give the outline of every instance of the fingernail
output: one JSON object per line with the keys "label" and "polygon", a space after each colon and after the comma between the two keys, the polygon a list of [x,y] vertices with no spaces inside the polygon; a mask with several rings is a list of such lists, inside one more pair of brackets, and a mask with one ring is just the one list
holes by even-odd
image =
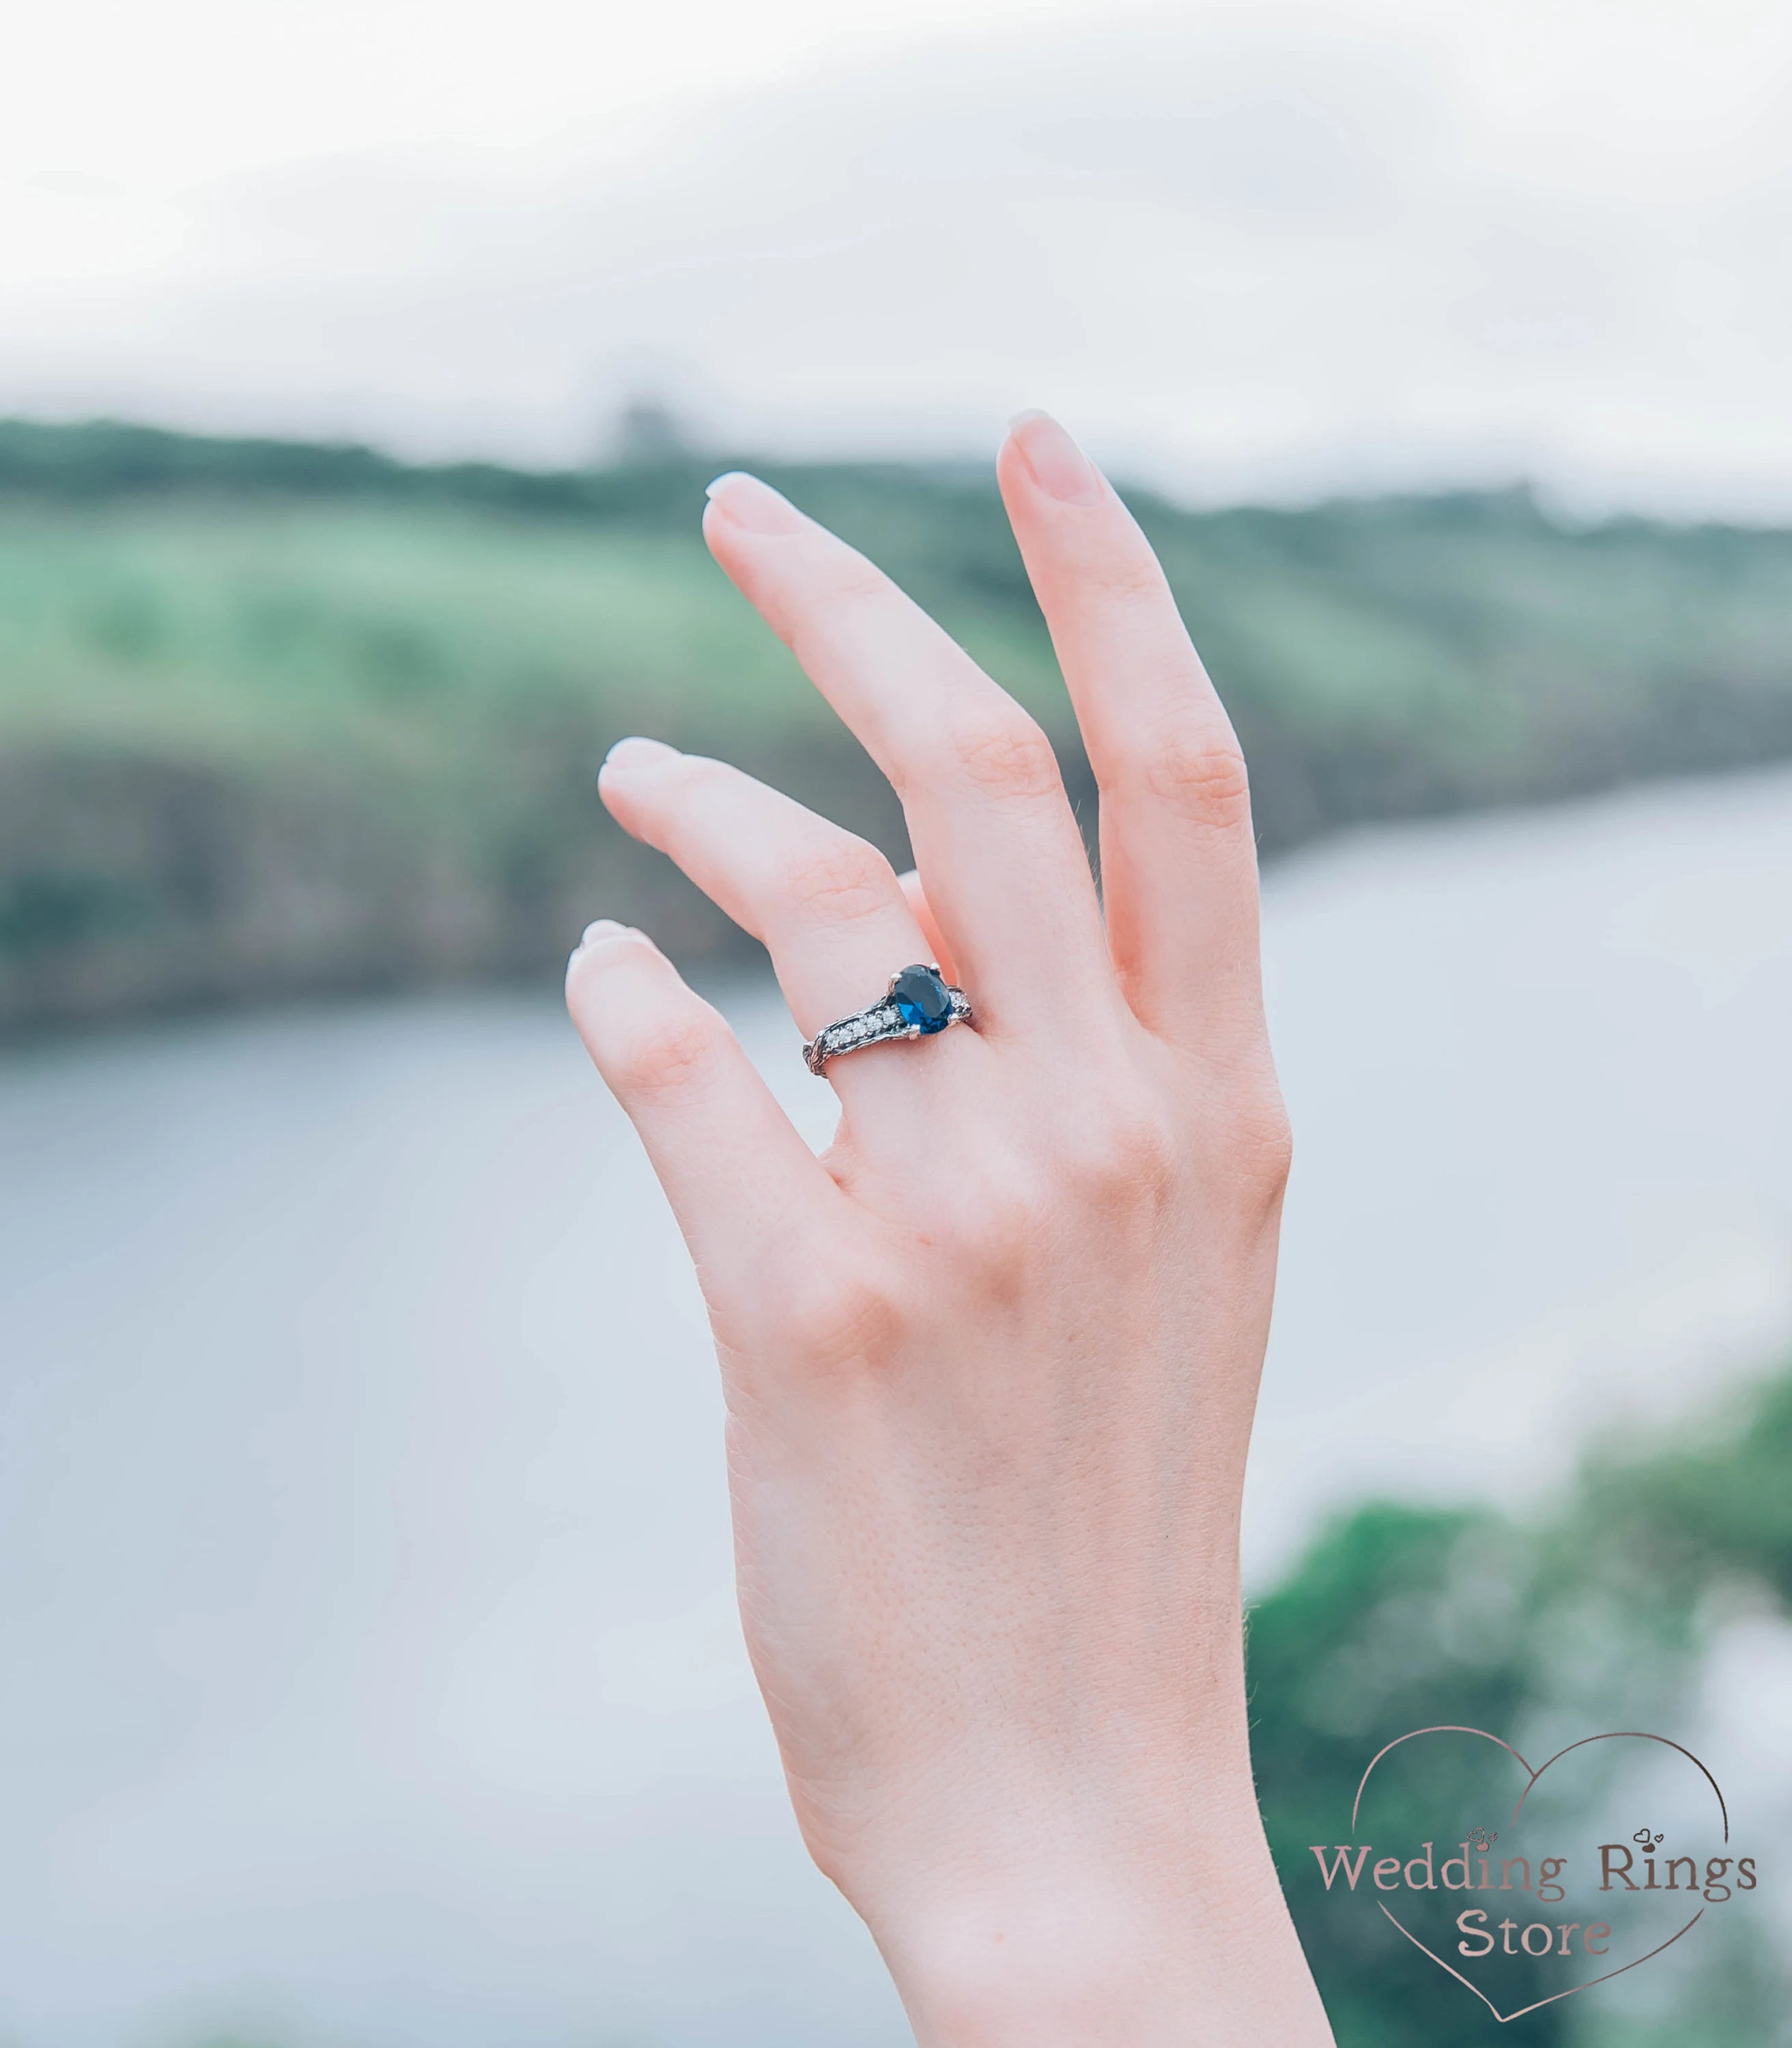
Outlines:
{"label": "fingernail", "polygon": [[746,472],[727,472],[714,479],[706,488],[706,498],[735,523],[747,531],[764,535],[785,535],[801,531],[807,523],[801,514],[780,494],[762,481]]}
{"label": "fingernail", "polygon": [[1100,500],[1102,479],[1068,432],[1047,413],[1031,409],[1018,413],[1010,423],[1010,432],[1039,487],[1054,498],[1072,504],[1090,505]]}
{"label": "fingernail", "polygon": [[595,920],[584,929],[578,944],[568,956],[565,970],[568,980],[587,952],[623,937],[641,936],[634,929],[611,919]]}
{"label": "fingernail", "polygon": [[634,735],[623,738],[615,743],[607,754],[601,772],[618,766],[625,771],[651,769],[668,765],[682,758],[677,749],[652,738]]}

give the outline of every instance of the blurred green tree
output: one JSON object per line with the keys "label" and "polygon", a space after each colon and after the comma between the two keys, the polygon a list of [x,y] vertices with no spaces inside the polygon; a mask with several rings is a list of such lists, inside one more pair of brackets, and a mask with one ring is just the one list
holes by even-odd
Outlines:
{"label": "blurred green tree", "polygon": [[[1615,1724],[1673,1732],[1695,1704],[1702,1654],[1722,1621],[1746,1600],[1792,1607],[1792,1371],[1771,1379],[1666,1445],[1642,1440],[1600,1450],[1549,1516],[1525,1525],[1488,1511],[1445,1511],[1374,1503],[1323,1532],[1286,1581],[1251,1608],[1248,1638],[1255,1764],[1270,1843],[1342,2048],[1764,2048],[1790,2038],[1787,1985],[1759,1915],[1728,1914],[1685,1957],[1613,1998],[1593,1992],[1500,2025],[1356,1895],[1322,1887],[1309,1845],[1350,1840],[1350,1802],[1367,1762],[1382,1746],[1416,1728],[1450,1724],[1486,1729],[1539,1756],[1591,1730]],[[1392,1825],[1416,1840],[1429,1830],[1425,1817],[1463,1806],[1462,1752],[1435,1744],[1399,1781]]]}

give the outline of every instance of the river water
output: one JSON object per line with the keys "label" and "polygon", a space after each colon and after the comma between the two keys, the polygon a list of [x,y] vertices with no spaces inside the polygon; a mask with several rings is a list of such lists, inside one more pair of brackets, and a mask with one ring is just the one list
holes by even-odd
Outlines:
{"label": "river water", "polygon": [[[0,2037],[23,2048],[175,2048],[211,2037],[387,2048],[753,2048],[908,2038],[868,1941],[801,1852],[732,1616],[714,1375],[694,1288],[644,1162],[550,1001],[498,997],[390,1003],[134,1031],[0,1059],[0,1602],[7,1678],[0,1692]],[[1657,789],[1576,809],[1367,836],[1285,863],[1270,879],[1266,920],[1274,1030],[1298,1138],[1281,1292],[1248,1506],[1249,1570],[1270,1577],[1327,1508],[1371,1490],[1522,1500],[1557,1478],[1589,1429],[1695,1402],[1792,1341],[1792,779],[1782,774]],[[740,983],[720,996],[805,1129],[824,1135],[830,1096],[802,1072],[791,1025],[767,987]]]}

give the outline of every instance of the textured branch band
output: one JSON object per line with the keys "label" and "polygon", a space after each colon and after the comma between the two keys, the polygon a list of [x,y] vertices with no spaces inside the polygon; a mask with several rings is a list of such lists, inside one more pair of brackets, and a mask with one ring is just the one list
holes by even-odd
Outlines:
{"label": "textured branch band", "polygon": [[893,978],[886,996],[875,1004],[827,1026],[802,1048],[810,1073],[819,1076],[829,1058],[875,1044],[932,1035],[956,1022],[971,1022],[973,1008],[964,990],[944,983],[937,965],[906,968]]}

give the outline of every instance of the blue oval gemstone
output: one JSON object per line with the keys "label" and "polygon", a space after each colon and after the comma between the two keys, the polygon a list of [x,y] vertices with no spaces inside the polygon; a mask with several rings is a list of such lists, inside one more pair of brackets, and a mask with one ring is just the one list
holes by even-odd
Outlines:
{"label": "blue oval gemstone", "polygon": [[905,1023],[927,1035],[944,1029],[952,1021],[951,998],[943,979],[931,968],[922,964],[906,967],[896,977],[890,994]]}

